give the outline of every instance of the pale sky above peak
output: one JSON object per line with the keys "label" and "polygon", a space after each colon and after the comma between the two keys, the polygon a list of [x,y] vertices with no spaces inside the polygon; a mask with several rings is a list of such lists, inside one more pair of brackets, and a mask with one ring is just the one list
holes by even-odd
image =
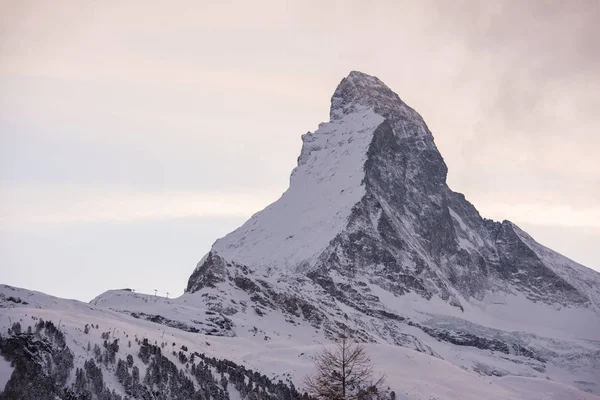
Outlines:
{"label": "pale sky above peak", "polygon": [[485,217],[516,222],[538,241],[591,268],[600,270],[597,246],[600,242],[600,164],[598,157],[600,122],[600,3],[596,1],[426,1],[238,2],[192,1],[54,2],[0,1],[0,282],[86,300],[110,288],[131,287],[144,292],[181,293],[193,268],[215,240],[279,197],[286,188],[301,147],[300,136],[328,119],[330,98],[339,81],[353,69],[377,76],[424,117],[449,168],[448,183],[453,190],[464,193]]}

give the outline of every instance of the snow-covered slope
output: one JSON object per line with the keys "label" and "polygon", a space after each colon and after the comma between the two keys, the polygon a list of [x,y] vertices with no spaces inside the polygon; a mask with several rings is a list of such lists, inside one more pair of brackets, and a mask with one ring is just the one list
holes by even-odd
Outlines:
{"label": "snow-covered slope", "polygon": [[564,256],[553,251],[536,242],[525,232],[515,226],[515,230],[517,234],[522,240],[543,262],[549,268],[566,282],[581,292],[586,294],[587,297],[596,311],[600,311],[600,274],[573,261]]}
{"label": "snow-covered slope", "polygon": [[298,161],[298,166],[291,175],[291,186],[278,201],[256,214],[239,229],[216,241],[213,251],[227,255],[227,259],[238,263],[282,270],[294,270],[301,266],[310,267],[315,261],[315,256],[321,254],[333,238],[345,227],[353,206],[366,194],[361,184],[364,174],[361,167],[366,160],[366,154],[374,132],[384,119],[370,109],[366,108],[321,125],[315,133],[308,133],[303,136],[304,145]]}
{"label": "snow-covered slope", "polygon": [[[30,326],[34,333],[40,321],[52,321],[65,338],[65,345],[73,356],[71,375],[66,381],[65,387],[76,387],[76,369],[85,370],[85,363],[97,359],[94,349],[97,345],[103,355],[105,351],[104,342],[113,343],[116,339],[119,345],[114,362],[101,360],[95,363],[102,372],[102,384],[110,396],[126,395],[125,383],[119,380],[117,361],[132,356],[132,366],[126,368],[130,373],[134,366],[139,371],[140,381],[147,387],[145,374],[152,374],[153,361],[145,363],[142,357],[145,338],[150,345],[156,343],[165,358],[162,362],[177,368],[177,373],[190,379],[198,391],[203,385],[196,379],[189,365],[201,366],[199,356],[191,361],[192,354],[203,354],[205,365],[211,365],[207,359],[214,357],[218,360],[226,359],[247,370],[258,371],[272,382],[301,382],[303,377],[312,372],[312,359],[322,345],[297,343],[283,335],[266,340],[261,336],[215,336],[187,331],[113,311],[109,308],[160,310],[165,317],[176,320],[180,313],[204,318],[207,310],[190,306],[181,309],[182,299],[170,300],[123,291],[110,291],[88,304],[60,299],[27,290],[0,285],[0,333],[4,339],[28,337],[26,333],[18,335],[7,330],[17,321],[25,333]],[[384,344],[368,344],[367,349],[375,366],[375,372],[387,374],[389,387],[396,392],[396,399],[451,399],[480,400],[566,399],[599,400],[600,396],[546,378],[505,376],[489,376],[458,367],[451,362],[403,347]],[[8,382],[15,368],[1,358],[0,382]],[[231,399],[240,399],[241,395],[232,382],[233,378],[226,371],[225,375],[229,381],[227,395]],[[487,368],[484,360],[467,349],[460,357],[475,360],[481,370]],[[31,334],[32,343],[40,343],[47,335],[46,330]],[[180,398],[175,385],[171,386],[163,394],[170,398]],[[271,325],[272,331],[286,330],[285,323]],[[209,366],[219,385],[221,379],[216,367]],[[60,392],[56,398],[74,398]],[[7,352],[5,346],[0,349],[3,354]],[[185,356],[185,362],[181,362],[181,353]],[[448,348],[448,354],[456,352]]]}

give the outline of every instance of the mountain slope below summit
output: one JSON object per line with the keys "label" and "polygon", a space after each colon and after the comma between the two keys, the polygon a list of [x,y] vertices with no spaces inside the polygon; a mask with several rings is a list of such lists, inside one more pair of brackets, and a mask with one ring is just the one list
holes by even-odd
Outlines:
{"label": "mountain slope below summit", "polygon": [[538,243],[525,232],[517,227],[516,232],[526,245],[531,248],[546,266],[550,268],[563,279],[582,293],[590,300],[597,312],[600,311],[600,274],[593,270],[575,262],[568,258]]}
{"label": "mountain slope below summit", "polygon": [[[68,372],[63,386],[53,387],[54,393],[45,393],[53,399],[68,399],[67,393],[80,393],[77,369],[97,372],[85,376],[103,376],[102,380],[92,379],[87,386],[98,384],[109,391],[104,393],[105,398],[115,398],[119,395],[140,398],[146,390],[162,388],[173,398],[182,398],[191,388],[179,384],[187,379],[202,393],[214,391],[215,399],[222,394],[221,377],[216,371],[223,359],[227,360],[228,369],[234,363],[236,372],[256,371],[265,376],[254,382],[264,384],[265,378],[274,384],[279,380],[295,383],[299,389],[302,378],[313,371],[313,355],[323,347],[315,344],[299,344],[282,337],[267,341],[260,337],[218,337],[167,327],[159,323],[135,318],[112,311],[112,307],[126,308],[147,307],[147,311],[168,312],[170,306],[174,314],[186,297],[170,300],[123,290],[106,292],[90,304],[62,299],[23,289],[0,285],[0,334],[9,346],[0,343],[0,351],[2,355],[37,368],[41,378],[63,370]],[[380,344],[367,344],[366,348],[372,359],[376,373],[387,373],[388,383],[398,399],[422,400],[434,398],[442,400],[456,399],[523,400],[562,399],[600,400],[599,396],[555,381],[533,377],[495,376],[459,368],[450,362],[402,347]],[[64,339],[64,346],[72,355],[72,365],[27,361],[19,355],[19,342],[53,358],[49,351],[58,345],[45,339],[51,330],[42,328],[40,332],[35,333],[41,320],[56,327]],[[95,362],[96,368],[85,368],[86,363],[96,359],[96,346],[101,354],[107,351],[102,342],[114,343],[115,339],[119,345],[116,349],[114,362],[110,360]],[[28,390],[14,374],[16,368],[0,367],[0,382],[9,383],[12,390]],[[227,393],[229,399],[241,398],[231,371],[223,374],[228,378]],[[481,372],[491,367],[485,358],[480,358],[466,351],[461,356],[465,358],[473,357]],[[134,368],[139,372],[138,386],[133,386],[124,376],[125,369],[130,376]],[[211,374],[198,374],[198,367],[202,362],[212,370]],[[163,375],[169,385],[164,386],[158,378],[155,387],[147,383]],[[15,321],[20,321],[21,332],[9,331]],[[129,360],[128,355],[133,356],[124,369],[118,360]],[[160,357],[162,366],[158,368],[154,357]],[[156,350],[158,355],[146,352],[149,348]],[[0,398],[7,395],[0,386]],[[203,314],[205,309],[197,309],[196,314]],[[192,312],[193,306],[188,304],[188,312]],[[34,333],[27,334],[29,326]],[[175,380],[173,370],[179,377]],[[252,372],[246,376],[257,376]]]}

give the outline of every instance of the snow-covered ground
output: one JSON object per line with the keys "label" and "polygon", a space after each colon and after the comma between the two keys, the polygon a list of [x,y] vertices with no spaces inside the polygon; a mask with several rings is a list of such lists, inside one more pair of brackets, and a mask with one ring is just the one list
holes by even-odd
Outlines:
{"label": "snow-covered ground", "polygon": [[[236,325],[236,337],[211,336],[200,333],[187,332],[111,310],[116,307],[165,315],[174,320],[186,318],[200,322],[211,316],[206,309],[193,307],[190,296],[171,300],[123,291],[113,291],[95,300],[93,305],[70,300],[65,300],[22,289],[0,286],[0,293],[6,298],[10,296],[21,300],[20,304],[3,301],[0,317],[0,332],[5,333],[12,323],[19,321],[24,331],[39,318],[53,321],[65,335],[69,346],[75,354],[75,364],[80,367],[88,357],[87,344],[102,343],[101,332],[110,332],[112,338],[120,339],[122,352],[133,354],[136,365],[143,366],[137,356],[138,347],[134,339],[146,338],[152,343],[167,343],[168,348],[178,349],[185,345],[191,353],[195,351],[219,358],[225,358],[276,379],[290,379],[299,387],[304,376],[311,373],[313,356],[323,347],[312,340],[295,340],[287,333],[299,328],[283,320],[272,319],[267,321],[257,320],[260,332],[269,326],[270,330],[257,335],[247,326],[242,329]],[[480,375],[468,368],[455,365],[458,357],[467,363],[490,363],[491,357],[482,357],[477,349],[461,348],[447,344],[436,347],[443,359],[402,347],[385,344],[368,344],[367,348],[377,372],[387,374],[387,383],[396,393],[399,399],[516,399],[580,399],[599,400],[599,396],[584,392],[570,385],[539,377],[509,376],[500,377]],[[0,382],[6,382],[11,369],[0,361]],[[115,377],[106,383],[118,392],[123,390]],[[85,323],[99,328],[92,328],[87,335],[84,331]],[[165,355],[175,362],[177,358],[164,350]],[[501,362],[492,367],[501,370]],[[600,370],[590,370],[593,375]],[[305,327],[305,335],[311,330]],[[513,363],[504,361],[507,366]]]}
{"label": "snow-covered ground", "polygon": [[[462,301],[465,306],[463,311],[435,297],[427,301],[412,292],[399,297],[373,283],[365,283],[370,293],[378,298],[388,311],[401,315],[413,322],[432,328],[469,333],[481,337],[519,345],[531,350],[548,361],[542,362],[530,358],[466,346],[459,346],[435,339],[421,329],[408,324],[398,324],[393,327],[397,334],[412,338],[413,343],[407,343],[402,350],[392,345],[393,351],[411,351],[416,348],[431,354],[422,356],[449,363],[471,376],[500,376],[515,375],[560,382],[596,392],[600,392],[600,328],[598,316],[590,309],[554,307],[543,303],[533,303],[520,294],[492,293],[483,301]],[[251,305],[250,294],[225,285],[206,293],[188,293],[176,299],[167,299],[123,291],[110,291],[93,300],[93,304],[117,311],[126,310],[148,314],[158,314],[175,321],[180,321],[200,329],[210,323],[206,318],[214,318],[208,308],[213,302],[205,300],[213,294],[216,302],[227,301]],[[259,316],[251,306],[241,308],[227,318],[231,321],[234,340],[245,339],[260,343],[261,347],[274,345],[278,348],[295,348],[329,343],[322,329],[316,328],[305,320],[286,314],[279,309],[266,310]],[[334,306],[350,318],[375,327],[374,331],[385,332],[385,327],[379,319],[370,317],[337,301]],[[278,277],[266,275],[262,277],[270,286],[285,292],[286,282],[278,282]],[[303,292],[315,304],[321,303],[322,294],[309,285]],[[390,348],[384,334],[381,334],[379,347]],[[330,313],[339,313],[322,303],[322,309]]]}

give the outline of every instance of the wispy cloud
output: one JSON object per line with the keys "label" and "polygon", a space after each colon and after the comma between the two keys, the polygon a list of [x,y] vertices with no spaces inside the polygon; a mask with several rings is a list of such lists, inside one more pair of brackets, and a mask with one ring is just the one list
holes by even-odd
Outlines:
{"label": "wispy cloud", "polygon": [[[7,226],[30,224],[78,223],[120,221],[160,220],[193,217],[239,217],[246,218],[263,209],[282,194],[274,191],[247,189],[214,191],[185,191],[179,190],[159,191],[137,190],[120,187],[101,188],[69,185],[38,185],[36,186],[17,186],[0,189],[0,224]],[[505,219],[518,223],[542,226],[594,228],[600,228],[600,207],[573,207],[567,204],[546,204],[538,202],[526,203],[484,202],[475,204],[483,216],[501,221]]]}
{"label": "wispy cloud", "polygon": [[0,190],[0,223],[4,226],[20,226],[30,224],[41,224],[152,220],[194,217],[248,217],[278,198],[279,194],[274,192],[246,190],[242,191],[172,191],[158,192],[138,191],[122,188],[109,188],[103,189],[61,185],[55,186],[42,186],[14,187]]}

